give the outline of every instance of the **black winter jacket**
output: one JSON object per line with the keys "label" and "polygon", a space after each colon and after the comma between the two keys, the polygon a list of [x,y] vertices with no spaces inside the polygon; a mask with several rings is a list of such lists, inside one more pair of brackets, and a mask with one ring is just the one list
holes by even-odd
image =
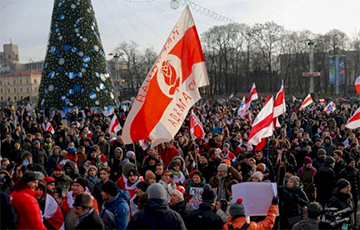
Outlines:
{"label": "black winter jacket", "polygon": [[210,205],[206,203],[201,203],[199,207],[199,209],[191,211],[189,215],[188,215],[184,218],[185,222],[186,225],[189,230],[194,229],[221,229],[224,224],[224,223],[220,217],[214,213]]}

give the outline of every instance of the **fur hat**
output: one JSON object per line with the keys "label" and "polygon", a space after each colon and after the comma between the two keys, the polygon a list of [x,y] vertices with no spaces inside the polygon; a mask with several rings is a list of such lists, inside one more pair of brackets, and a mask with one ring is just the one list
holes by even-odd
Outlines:
{"label": "fur hat", "polygon": [[244,207],[242,203],[243,200],[240,198],[239,198],[232,204],[231,205],[229,211],[230,215],[234,218],[235,217],[245,216],[245,212]]}
{"label": "fur hat", "polygon": [[266,169],[267,169],[265,164],[263,163],[259,163],[256,168],[256,170],[262,172],[262,173],[266,171]]}
{"label": "fur hat", "polygon": [[153,183],[148,187],[146,192],[150,200],[151,199],[161,199],[165,200],[166,198],[166,193],[164,188],[163,185],[162,185],[158,183]]}
{"label": "fur hat", "polygon": [[213,204],[216,200],[217,196],[216,194],[211,188],[209,184],[205,184],[203,188],[202,201],[202,202],[207,203]]}
{"label": "fur hat", "polygon": [[253,174],[251,177],[252,178],[256,178],[260,181],[262,181],[264,176],[262,172],[258,171],[254,173]]}
{"label": "fur hat", "polygon": [[294,187],[298,187],[300,184],[300,178],[296,176],[292,176],[289,178],[289,182],[290,180],[294,185]]}
{"label": "fur hat", "polygon": [[177,196],[178,198],[179,196],[180,201],[183,201],[184,200],[185,188],[182,186],[178,186],[176,189],[172,190],[171,194],[173,194]]}

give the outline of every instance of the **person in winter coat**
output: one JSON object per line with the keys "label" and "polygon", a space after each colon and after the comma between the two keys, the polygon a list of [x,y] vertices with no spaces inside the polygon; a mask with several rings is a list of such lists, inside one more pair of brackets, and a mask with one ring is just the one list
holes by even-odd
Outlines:
{"label": "person in winter coat", "polygon": [[110,155],[112,155],[109,160],[109,165],[111,169],[111,174],[110,179],[114,181],[116,181],[120,176],[122,172],[122,163],[121,165],[123,158],[123,152],[122,148],[118,147],[116,147],[113,154]]}
{"label": "person in winter coat", "polygon": [[[149,184],[144,181],[140,182],[136,185],[136,193],[130,200],[130,206],[131,214],[132,216],[136,214],[138,211],[142,210],[144,206],[147,199],[147,196],[146,191],[149,185]],[[145,202],[142,201],[146,200],[145,201]]]}
{"label": "person in winter coat", "polygon": [[218,171],[217,175],[212,177],[209,182],[212,188],[216,188],[217,192],[217,198],[220,203],[222,199],[228,201],[229,199],[228,195],[226,191],[227,184],[233,179],[239,181],[237,182],[241,182],[242,180],[240,173],[233,167],[228,165],[224,163],[221,163],[218,167]]}
{"label": "person in winter coat", "polygon": [[179,213],[170,209],[165,199],[166,197],[166,193],[164,187],[158,183],[154,183],[147,188],[148,201],[146,203],[144,209],[135,214],[128,224],[128,229],[177,229],[186,230],[185,224],[181,217]]}
{"label": "person in winter coat", "polygon": [[315,176],[315,183],[317,190],[317,201],[324,207],[325,207],[325,203],[329,200],[332,195],[332,193],[336,186],[336,177],[335,173],[333,169],[335,162],[334,158],[328,155],[325,159],[325,165],[320,168]]}
{"label": "person in winter coat", "polygon": [[[168,168],[171,173],[173,176],[174,180],[177,185],[180,185],[184,183],[185,179],[185,175],[183,172],[183,170],[186,170],[183,168],[184,166],[183,162],[184,163],[181,157],[179,156],[174,158],[173,163],[172,161]],[[181,160],[179,160],[180,158],[181,158]]]}
{"label": "person in winter coat", "polygon": [[[348,208],[351,210],[348,212],[343,214],[341,218],[349,217],[350,219],[348,223],[350,225],[347,229],[352,229],[354,226],[355,221],[354,214],[355,209],[354,209],[352,196],[351,191],[351,187],[350,182],[344,179],[340,179],[337,183],[337,187],[338,188],[334,189],[333,194],[328,203],[329,208],[333,207],[338,209],[338,211],[344,210],[344,209]],[[340,229],[341,226],[336,226]]]}
{"label": "person in winter coat", "polygon": [[47,183],[43,180],[39,180],[37,189],[36,190],[39,194],[37,197],[41,212],[42,212],[43,221],[45,226],[49,229],[59,229],[64,228],[64,217],[59,205],[53,197],[47,193]]}
{"label": "person in winter coat", "polygon": [[48,159],[47,165],[47,169],[46,169],[49,176],[53,171],[53,170],[57,164],[58,164],[63,160],[63,156],[61,154],[61,150],[59,146],[54,146]]}
{"label": "person in winter coat", "polygon": [[149,170],[153,172],[157,171],[156,170],[156,166],[159,162],[160,164],[160,160],[156,158],[154,154],[150,154],[146,156],[146,157],[143,161],[141,169],[141,174],[144,175],[145,175],[145,172]]}
{"label": "person in winter coat", "polygon": [[[199,203],[202,201],[196,199],[200,196],[196,196],[197,192],[194,193],[193,189],[200,188],[202,189],[204,187],[205,183],[205,178],[203,178],[201,171],[195,170],[189,174],[190,180],[190,182],[186,189],[184,196],[189,202],[189,206],[191,210],[198,209],[199,207]],[[195,202],[190,201],[192,200],[195,200]]]}
{"label": "person in winter coat", "polygon": [[[242,229],[244,225],[245,224],[246,224],[245,212],[244,207],[242,203],[242,199],[238,198],[236,202],[235,202],[230,206],[229,213],[230,211],[231,220],[224,225],[222,229],[224,230],[237,229]],[[247,228],[245,229],[251,230],[255,230],[272,229],[274,225],[276,217],[277,211],[277,206],[278,202],[276,198],[277,197],[273,197],[271,204],[269,207],[268,213],[265,219],[265,220],[258,222],[251,221]]]}
{"label": "person in winter coat", "polygon": [[100,217],[96,212],[93,205],[93,200],[91,196],[89,194],[83,193],[84,194],[79,194],[75,199],[73,206],[74,206],[74,212],[77,217],[78,221],[78,224],[75,229],[101,229],[105,229],[104,223]]}
{"label": "person in winter coat", "polygon": [[87,182],[88,187],[91,192],[92,194],[95,186],[100,180],[97,175],[98,173],[98,168],[96,166],[92,165],[91,165],[86,169],[85,174],[85,179]]}
{"label": "person in winter coat", "polygon": [[60,165],[58,164],[59,165],[55,166],[54,170],[51,176],[52,177],[56,180],[55,185],[56,188],[61,188],[62,191],[66,194],[70,189],[73,181],[69,176],[65,175],[65,174]]}
{"label": "person in winter coat", "polygon": [[95,185],[92,193],[95,199],[97,200],[99,208],[100,207],[102,207],[103,200],[101,195],[102,189],[101,189],[104,183],[105,184],[108,180],[109,182],[109,176],[110,178],[111,171],[110,167],[104,167],[100,169],[100,181],[98,181]]}
{"label": "person in winter coat", "polygon": [[321,148],[319,149],[318,149],[317,153],[317,157],[313,159],[313,168],[314,166],[317,170],[325,164],[326,151],[322,148]]}
{"label": "person in winter coat", "polygon": [[171,209],[179,213],[183,219],[186,215],[188,215],[190,211],[186,204],[184,197],[185,190],[183,186],[179,186],[171,192],[171,196],[169,204],[170,209]]}
{"label": "person in winter coat", "polygon": [[138,172],[134,164],[129,162],[127,163],[125,163],[122,168],[123,172],[122,176],[117,180],[116,184],[118,185],[119,189],[126,190],[128,191],[130,195],[130,200],[136,193],[136,186],[139,182],[144,181],[143,177],[138,175]]}
{"label": "person in winter coat", "polygon": [[320,146],[326,151],[326,155],[331,156],[333,156],[333,151],[336,150],[336,146],[332,143],[332,140],[330,136],[326,136],[325,139],[324,143]]}
{"label": "person in winter coat", "polygon": [[[45,176],[47,175],[44,167],[43,166],[43,165],[38,164],[33,161],[33,157],[31,153],[27,151],[25,151],[22,155],[23,163],[21,164],[26,165],[26,166],[29,171],[34,171],[43,173]],[[25,163],[26,162],[28,163]]]}
{"label": "person in winter coat", "polygon": [[303,161],[304,162],[304,166],[299,169],[297,173],[304,187],[304,190],[309,200],[310,201],[314,201],[316,197],[316,190],[314,182],[315,176],[317,172],[317,171],[312,165],[312,160],[310,157],[306,156]]}
{"label": "person in winter coat", "polygon": [[209,184],[205,184],[204,188],[203,186],[202,201],[198,209],[191,211],[184,219],[186,225],[188,229],[221,229],[224,223],[220,217],[214,213],[217,195],[211,188]]}
{"label": "person in winter coat", "polygon": [[344,160],[342,159],[343,153],[341,150],[336,150],[333,152],[333,156],[335,160],[335,165],[333,169],[336,175],[338,176],[341,170],[346,167],[346,164]]}
{"label": "person in winter coat", "polygon": [[351,157],[346,160],[347,164],[346,168],[343,169],[339,174],[338,178],[345,179],[349,181],[351,185],[351,193],[353,198],[354,206],[354,210],[357,210],[358,206],[358,197],[360,193],[360,178],[359,171],[356,167],[355,162],[355,160]]}
{"label": "person in winter coat", "polygon": [[319,230],[319,228],[320,216],[322,212],[322,208],[320,203],[316,202],[312,202],[307,205],[307,218],[308,219],[302,220],[294,225],[292,229],[293,230]]}
{"label": "person in winter coat", "polygon": [[30,171],[24,173],[20,182],[19,186],[15,188],[15,191],[10,195],[12,198],[12,202],[11,202],[17,217],[15,224],[15,229],[42,229],[46,230],[47,229],[43,223],[40,208],[38,203],[35,197],[39,195],[39,193],[35,191],[37,187],[39,179],[37,173]]}
{"label": "person in winter coat", "polygon": [[307,197],[300,184],[300,180],[298,176],[293,176],[289,178],[289,179],[285,187],[279,187],[279,196],[281,201],[281,205],[280,212],[282,214],[280,217],[280,229],[291,229],[294,224],[304,218],[303,207],[307,206],[309,202]]}
{"label": "person in winter coat", "polygon": [[102,210],[100,214],[105,226],[105,229],[126,229],[128,222],[130,213],[130,209],[128,204],[130,196],[126,190],[119,190],[115,182],[109,180],[103,184],[102,188],[102,192],[101,194],[104,201]]}
{"label": "person in winter coat", "polygon": [[45,150],[41,148],[41,144],[39,140],[35,140],[32,144],[31,154],[32,154],[34,162],[43,166],[46,166],[47,162],[47,155]]}
{"label": "person in winter coat", "polygon": [[173,140],[170,141],[165,143],[165,147],[162,151],[161,156],[161,158],[165,165],[165,168],[167,168],[175,156],[181,156],[180,152],[173,144]]}
{"label": "person in winter coat", "polygon": [[66,160],[62,162],[65,162],[64,166],[63,166],[65,174],[66,175],[68,176],[73,180],[78,177],[81,176],[77,173],[78,171],[77,167],[76,169],[76,164],[73,162],[69,160]]}

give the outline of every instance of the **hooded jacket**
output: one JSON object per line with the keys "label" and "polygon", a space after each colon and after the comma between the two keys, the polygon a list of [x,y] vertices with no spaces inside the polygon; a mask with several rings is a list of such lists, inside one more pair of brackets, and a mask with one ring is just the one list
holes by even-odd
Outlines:
{"label": "hooded jacket", "polygon": [[146,204],[143,210],[136,213],[131,220],[129,224],[127,229],[177,229],[186,230],[185,225],[179,213],[174,211],[169,208],[166,201],[162,199],[149,199]]}
{"label": "hooded jacket", "polygon": [[128,222],[130,211],[128,203],[130,198],[130,196],[128,192],[124,190],[119,190],[118,194],[114,197],[109,200],[104,202],[103,204],[103,208],[100,214],[105,226],[105,229],[126,229]]}
{"label": "hooded jacket", "polygon": [[42,229],[46,230],[47,229],[43,223],[41,213],[38,202],[35,197],[38,193],[32,190],[25,185],[22,185],[19,190],[15,190],[10,196],[12,197],[12,205],[17,216],[17,220],[15,224],[15,229]]}
{"label": "hooded jacket", "polygon": [[224,223],[220,217],[213,212],[213,207],[209,204],[204,202],[200,204],[199,209],[194,210],[189,213],[189,215],[185,216],[184,220],[188,229],[221,229],[224,224]]}

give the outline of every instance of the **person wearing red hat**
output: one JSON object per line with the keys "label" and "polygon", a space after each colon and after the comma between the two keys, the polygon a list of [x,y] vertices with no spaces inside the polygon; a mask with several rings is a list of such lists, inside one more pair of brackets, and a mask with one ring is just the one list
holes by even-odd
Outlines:
{"label": "person wearing red hat", "polygon": [[316,189],[314,185],[314,179],[317,172],[316,168],[312,166],[312,159],[308,156],[306,156],[303,161],[304,163],[303,167],[301,167],[298,171],[297,175],[298,175],[304,187],[303,188],[310,202],[314,201],[316,198]]}
{"label": "person wearing red hat", "polygon": [[47,185],[46,190],[49,195],[53,196],[55,195],[55,191],[56,189],[55,184],[56,180],[52,177],[45,177],[43,180],[45,181]]}
{"label": "person wearing red hat", "polygon": [[189,215],[190,211],[188,207],[187,209],[185,198],[184,200],[184,196],[185,190],[183,186],[178,186],[176,189],[172,190],[171,195],[169,206],[170,208],[171,209],[179,213],[182,218],[184,218],[188,213]]}

